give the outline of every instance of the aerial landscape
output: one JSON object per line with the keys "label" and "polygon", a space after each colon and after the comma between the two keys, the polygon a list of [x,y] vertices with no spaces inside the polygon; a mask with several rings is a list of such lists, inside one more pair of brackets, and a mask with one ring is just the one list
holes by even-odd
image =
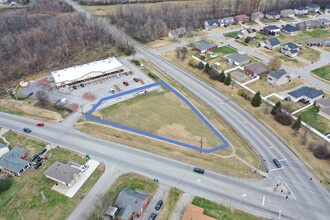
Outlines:
{"label": "aerial landscape", "polygon": [[328,220],[330,215],[330,0],[45,0],[0,0],[0,220],[63,220],[222,220],[283,219]]}

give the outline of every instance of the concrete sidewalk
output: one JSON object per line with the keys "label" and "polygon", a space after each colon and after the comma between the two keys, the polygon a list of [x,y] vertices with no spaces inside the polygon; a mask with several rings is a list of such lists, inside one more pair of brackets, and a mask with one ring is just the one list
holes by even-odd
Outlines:
{"label": "concrete sidewalk", "polygon": [[179,201],[178,201],[174,211],[173,211],[172,215],[170,219],[173,220],[181,220],[187,206],[192,203],[194,196],[190,194],[186,193],[183,193]]}

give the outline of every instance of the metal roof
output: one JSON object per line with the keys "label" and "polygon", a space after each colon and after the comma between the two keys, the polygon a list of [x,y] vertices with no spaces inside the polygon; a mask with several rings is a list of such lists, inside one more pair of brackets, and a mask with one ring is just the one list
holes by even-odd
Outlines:
{"label": "metal roof", "polygon": [[24,154],[28,153],[28,151],[24,149],[17,146],[16,146],[8,152],[3,155],[0,159],[0,167],[7,169],[15,173],[18,173],[27,166],[29,165],[29,162],[21,158]]}
{"label": "metal roof", "polygon": [[288,32],[297,32],[300,30],[298,28],[289,24],[287,24],[283,27],[283,31],[284,30]]}
{"label": "metal roof", "polygon": [[296,98],[299,98],[305,96],[312,99],[322,95],[325,93],[321,90],[318,90],[310,87],[304,86],[288,93],[290,95]]}
{"label": "metal roof", "polygon": [[280,43],[280,41],[276,38],[270,38],[272,39],[268,39],[269,43],[273,46],[279,45]]}

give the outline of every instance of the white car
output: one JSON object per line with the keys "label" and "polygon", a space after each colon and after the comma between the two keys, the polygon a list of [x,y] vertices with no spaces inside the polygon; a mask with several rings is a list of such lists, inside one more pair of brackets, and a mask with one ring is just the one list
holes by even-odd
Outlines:
{"label": "white car", "polygon": [[89,166],[85,164],[81,166],[80,165],[80,170],[83,172],[89,168]]}

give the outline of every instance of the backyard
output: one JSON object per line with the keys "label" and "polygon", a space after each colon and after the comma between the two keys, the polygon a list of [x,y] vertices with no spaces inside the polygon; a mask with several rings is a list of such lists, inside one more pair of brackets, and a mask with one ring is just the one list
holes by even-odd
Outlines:
{"label": "backyard", "polygon": [[325,80],[330,81],[330,65],[325,65],[327,66],[324,66],[320,68],[313,70],[312,73]]}
{"label": "backyard", "polygon": [[277,57],[281,60],[283,64],[289,65],[293,67],[302,67],[306,66],[306,64],[300,61],[295,58],[291,58],[286,56],[281,53],[279,49],[270,50],[263,48],[262,47],[259,51],[271,57]]}
{"label": "backyard", "polygon": [[299,116],[301,116],[302,120],[303,121],[311,126],[320,132],[324,134],[326,134],[330,133],[330,125],[329,120],[319,115],[318,112],[314,106],[311,107],[303,111],[296,114],[297,118]]}

